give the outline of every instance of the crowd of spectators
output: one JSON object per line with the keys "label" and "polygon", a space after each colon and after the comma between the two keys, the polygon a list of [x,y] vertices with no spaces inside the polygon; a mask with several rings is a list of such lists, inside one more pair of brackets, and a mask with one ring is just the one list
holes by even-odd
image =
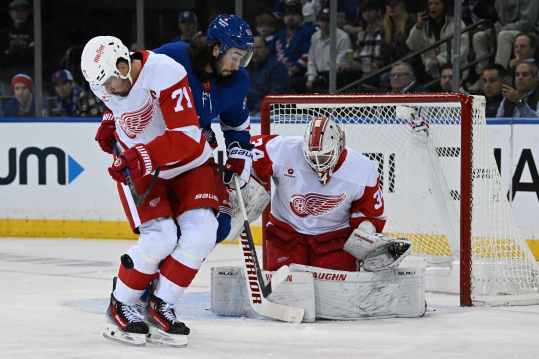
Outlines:
{"label": "crowd of spectators", "polygon": [[[362,79],[351,91],[358,92],[383,92],[404,93],[434,91],[452,91],[485,95],[487,102],[486,117],[538,117],[537,106],[539,101],[537,55],[539,28],[539,0],[463,0],[461,28],[475,27],[460,35],[460,83],[455,87],[453,82],[452,41],[437,42],[453,34],[455,23],[452,0],[426,0],[422,2],[403,0],[339,0],[336,35],[336,67],[338,88]],[[253,115],[259,112],[261,99],[269,93],[327,93],[329,88],[330,59],[330,13],[328,0],[267,0],[268,8],[250,19],[255,35],[253,59],[247,69],[251,78],[251,86],[246,103]],[[45,79],[45,98],[43,114],[36,114],[33,92],[33,31],[30,2],[26,0],[12,0],[8,5],[10,21],[5,28],[0,30],[0,63],[3,69],[0,79],[0,116],[98,116],[103,112],[103,106],[86,87],[80,73],[80,54],[86,34],[66,48],[66,52],[52,74]],[[178,34],[169,41],[184,41],[190,43],[206,40],[196,13],[190,9],[178,12]],[[422,49],[438,43],[427,51]],[[418,52],[417,56],[408,56],[413,52]]]}

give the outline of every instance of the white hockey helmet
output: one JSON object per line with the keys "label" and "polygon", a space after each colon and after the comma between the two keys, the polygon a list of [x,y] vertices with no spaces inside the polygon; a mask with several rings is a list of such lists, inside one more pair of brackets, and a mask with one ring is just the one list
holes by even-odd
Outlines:
{"label": "white hockey helmet", "polygon": [[[118,38],[111,36],[97,36],[87,42],[82,52],[81,59],[81,70],[86,80],[92,85],[102,86],[108,79],[114,76],[123,79],[129,79],[132,83],[130,74],[131,66],[131,62],[128,49]],[[117,63],[120,58],[127,61],[129,69],[128,74],[124,76],[117,70]]]}
{"label": "white hockey helmet", "polygon": [[332,120],[324,116],[320,116],[312,119],[308,125],[304,135],[304,141],[303,150],[305,158],[310,167],[318,174],[320,180],[323,184],[327,183],[345,147],[345,134],[341,127]]}

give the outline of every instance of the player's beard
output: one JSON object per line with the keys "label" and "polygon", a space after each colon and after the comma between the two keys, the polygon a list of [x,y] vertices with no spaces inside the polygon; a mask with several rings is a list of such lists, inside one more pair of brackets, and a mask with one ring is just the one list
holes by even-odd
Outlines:
{"label": "player's beard", "polygon": [[217,82],[222,82],[226,81],[232,77],[235,71],[231,71],[227,74],[223,74],[221,69],[222,65],[221,63],[222,59],[222,55],[217,59],[212,59],[212,64],[211,64],[214,74],[216,74],[216,78]]}

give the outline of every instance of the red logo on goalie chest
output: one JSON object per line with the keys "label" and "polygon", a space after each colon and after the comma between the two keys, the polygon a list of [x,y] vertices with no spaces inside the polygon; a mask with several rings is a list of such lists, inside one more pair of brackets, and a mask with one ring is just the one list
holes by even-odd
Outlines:
{"label": "red logo on goalie chest", "polygon": [[291,199],[290,206],[293,212],[300,217],[306,217],[310,215],[315,216],[319,216],[328,213],[342,204],[346,198],[346,194],[344,193],[337,195],[326,195],[315,193],[309,193],[305,194],[294,194]]}
{"label": "red logo on goalie chest", "polygon": [[147,100],[145,104],[139,109],[135,111],[131,112],[127,112],[122,115],[120,119],[120,125],[121,127],[129,138],[134,138],[144,130],[148,125],[151,121],[153,114],[153,99],[150,95]]}

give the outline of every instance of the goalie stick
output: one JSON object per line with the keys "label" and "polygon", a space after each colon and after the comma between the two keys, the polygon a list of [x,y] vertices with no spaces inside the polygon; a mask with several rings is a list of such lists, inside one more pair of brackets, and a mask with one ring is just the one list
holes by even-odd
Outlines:
{"label": "goalie stick", "polygon": [[244,202],[238,177],[234,175],[234,183],[244,223],[244,229],[240,236],[240,246],[243,262],[242,262],[245,275],[246,286],[248,291],[251,308],[258,314],[269,318],[287,322],[300,323],[303,319],[304,313],[304,309],[270,302],[267,298],[272,292],[273,288],[280,283],[285,280],[289,272],[288,266],[284,266],[274,273],[270,282],[266,286],[265,284],[259,262],[257,256],[252,234],[248,220]]}
{"label": "goalie stick", "polygon": [[[136,189],[132,180],[128,169],[126,168],[122,171],[126,179],[126,184],[130,191],[136,206],[138,206],[144,202],[146,198],[153,189],[157,180],[158,176],[160,172],[160,167],[158,166],[154,172],[152,176],[151,180],[146,190],[140,195],[137,193]],[[113,149],[115,156],[120,156],[122,152],[117,142],[114,143]]]}

